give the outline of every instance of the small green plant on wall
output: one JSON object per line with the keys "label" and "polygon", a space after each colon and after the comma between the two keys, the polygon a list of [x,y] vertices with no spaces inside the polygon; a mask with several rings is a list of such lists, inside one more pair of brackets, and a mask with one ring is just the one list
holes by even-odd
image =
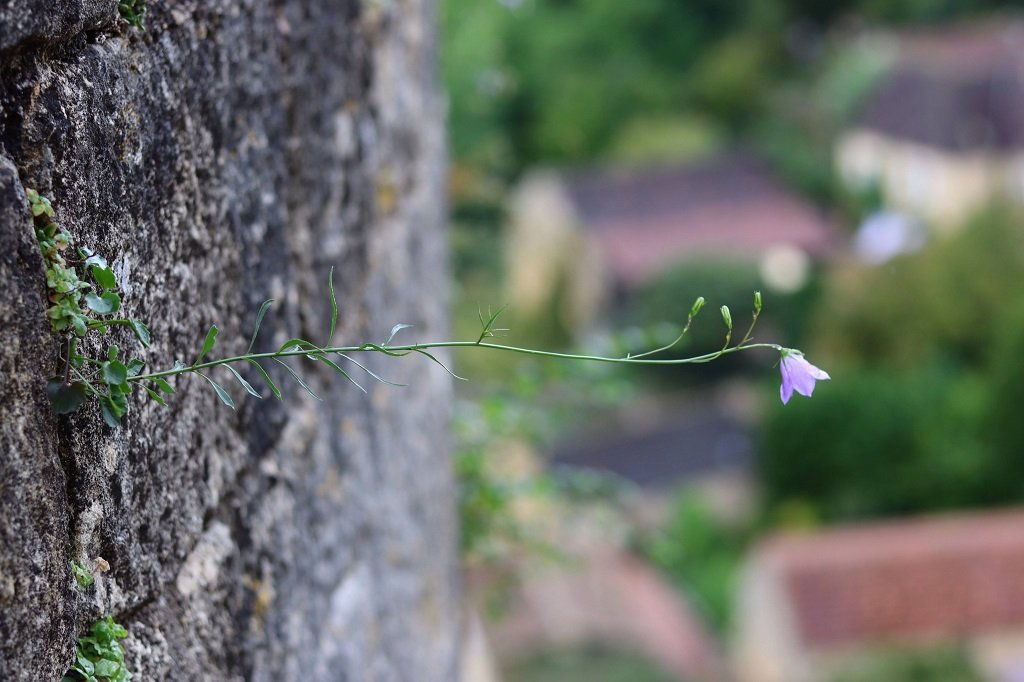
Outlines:
{"label": "small green plant on wall", "polygon": [[87,635],[78,639],[75,651],[75,661],[63,678],[63,682],[128,682],[134,675],[127,669],[124,659],[124,650],[118,640],[127,637],[127,630],[121,625],[115,622],[110,615],[92,624]]}
{"label": "small green plant on wall", "polygon": [[[341,346],[333,345],[339,315],[331,271],[327,288],[332,312],[328,334],[323,345],[294,336],[272,351],[254,352],[260,327],[274,300],[266,300],[258,311],[248,347],[244,354],[211,359],[220,328],[210,326],[191,365],[178,360],[168,369],[146,372],[146,361],[125,356],[117,345],[108,345],[103,357],[89,357],[79,352],[79,341],[90,332],[106,333],[113,326],[128,326],[143,349],[150,345],[150,329],[138,319],[117,317],[121,304],[116,276],[104,258],[86,248],[73,249],[73,237],[55,221],[55,212],[49,200],[33,190],[27,190],[28,201],[45,266],[51,306],[47,312],[54,332],[63,336],[62,372],[48,381],[47,392],[54,410],[61,415],[74,412],[92,398],[98,402],[103,420],[111,427],[119,426],[130,405],[128,396],[139,386],[151,400],[165,406],[165,397],[176,391],[170,382],[190,373],[202,377],[223,404],[234,409],[234,398],[212,375],[213,370],[225,370],[251,397],[264,397],[235,367],[252,366],[274,398],[283,399],[282,392],[264,368],[268,363],[278,364],[314,399],[321,399],[286,360],[296,358],[322,363],[365,392],[353,375],[357,371],[378,382],[396,385],[372,372],[354,356],[374,352],[392,357],[422,356],[461,380],[432,353],[442,348],[472,348],[570,361],[657,366],[709,363],[726,355],[757,348],[770,348],[780,354],[781,398],[785,404],[794,392],[810,397],[818,380],[830,379],[828,374],[808,362],[800,351],[771,343],[753,343],[753,333],[762,309],[761,293],[755,291],[750,322],[739,341],[733,342],[734,325],[731,310],[723,305],[719,311],[725,328],[723,345],[717,350],[685,358],[656,357],[673,349],[682,341],[705,304],[703,297],[696,298],[677,337],[666,345],[641,353],[617,357],[549,351],[495,343],[494,339],[508,331],[496,326],[503,309],[479,313],[480,332],[474,340],[395,343],[398,334],[412,325],[397,323],[383,341]],[[88,269],[91,281],[79,278],[78,265]],[[76,251],[77,259],[66,255]]]}
{"label": "small green plant on wall", "polygon": [[143,24],[147,9],[145,0],[121,0],[118,4],[118,10],[121,17],[130,25],[141,30],[144,28]]}

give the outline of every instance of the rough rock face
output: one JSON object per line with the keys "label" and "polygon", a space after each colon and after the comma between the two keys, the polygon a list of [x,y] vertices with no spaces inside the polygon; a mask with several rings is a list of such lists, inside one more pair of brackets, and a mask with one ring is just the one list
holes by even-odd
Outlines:
{"label": "rough rock face", "polygon": [[[441,107],[433,74],[431,0],[151,0],[144,32],[119,19],[116,0],[0,0],[0,544],[0,666],[5,680],[60,680],[89,624],[108,612],[128,628],[127,659],[138,680],[403,680],[448,682],[455,679],[457,616],[454,498],[446,441],[448,377],[421,358],[366,357],[369,367],[408,389],[366,382],[367,396],[314,362],[294,363],[323,402],[312,400],[282,371],[272,372],[286,400],[250,398],[225,373],[216,376],[234,395],[239,409],[229,410],[196,378],[184,378],[165,409],[134,395],[123,427],[108,429],[93,405],[69,417],[55,417],[44,398],[45,380],[58,371],[58,344],[45,319],[47,289],[23,191],[32,187],[51,198],[61,224],[83,245],[107,256],[121,281],[126,312],[150,324],[154,346],[140,354],[154,369],[193,359],[210,324],[222,328],[215,355],[244,351],[261,300],[277,299],[256,346],[266,351],[294,335],[324,341],[329,329],[328,270],[333,265],[341,315],[337,342],[379,341],[396,321],[417,325],[407,338],[439,338],[445,333]],[[67,563],[110,564],[89,589],[77,588]],[[89,346],[97,356],[111,340],[126,350],[139,346],[120,330]]]}

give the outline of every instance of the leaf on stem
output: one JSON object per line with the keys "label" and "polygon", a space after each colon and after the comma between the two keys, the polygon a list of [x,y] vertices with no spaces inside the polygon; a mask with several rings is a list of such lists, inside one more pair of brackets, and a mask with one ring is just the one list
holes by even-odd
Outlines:
{"label": "leaf on stem", "polygon": [[388,335],[381,345],[382,346],[387,346],[393,339],[398,332],[404,329],[414,327],[410,324],[404,324],[400,323],[393,326]]}
{"label": "leaf on stem", "polygon": [[107,267],[97,265],[93,265],[90,270],[93,277],[102,289],[112,290],[117,288],[117,282],[116,277],[111,269]]}
{"label": "leaf on stem", "polygon": [[144,387],[148,395],[156,402],[162,406],[166,406],[166,401],[155,391],[147,387]]}
{"label": "leaf on stem", "polygon": [[321,350],[319,346],[303,339],[296,337],[288,340],[281,345],[275,353],[279,354],[293,349],[298,350]]}
{"label": "leaf on stem", "polygon": [[319,354],[315,356],[309,356],[314,359],[322,362],[328,365],[363,392],[363,393],[367,393],[366,389],[352,378],[351,375],[338,365],[324,355]]}
{"label": "leaf on stem", "polygon": [[413,349],[415,352],[425,356],[445,370],[451,377],[461,381],[468,381],[468,380],[457,375],[443,363],[430,353],[421,349]]}
{"label": "leaf on stem", "polygon": [[283,366],[300,385],[304,389],[315,399],[322,402],[322,399],[310,389],[310,388],[288,364],[276,358],[272,358],[277,362]]}
{"label": "leaf on stem", "polygon": [[87,306],[94,312],[102,315],[111,314],[117,311],[120,307],[120,298],[115,292],[107,291],[101,295],[97,295],[92,293],[86,295],[85,300]]}
{"label": "leaf on stem", "polygon": [[109,385],[119,385],[123,384],[127,381],[128,371],[125,365],[118,361],[114,360],[103,363],[101,367],[101,375],[105,383]]}
{"label": "leaf on stem", "polygon": [[251,353],[257,338],[259,330],[265,315],[273,303],[275,299],[269,299],[264,301],[258,312],[255,325],[250,342],[246,350],[247,355]]}
{"label": "leaf on stem", "polygon": [[230,371],[248,393],[262,400],[262,395],[259,394],[234,368],[226,364],[223,366]]}
{"label": "leaf on stem", "polygon": [[134,334],[142,346],[146,348],[150,347],[151,341],[151,336],[150,331],[146,325],[141,321],[137,319],[129,319],[128,323]]}
{"label": "leaf on stem", "polygon": [[200,353],[193,365],[193,366],[198,365],[209,351],[213,349],[219,329],[216,325],[212,325],[207,333]]}
{"label": "leaf on stem", "polygon": [[223,387],[206,375],[201,372],[196,372],[200,376],[206,380],[213,388],[219,399],[227,406],[234,409],[235,405],[230,395]]}
{"label": "leaf on stem", "polygon": [[85,385],[79,382],[65,383],[61,377],[55,377],[48,380],[46,392],[51,404],[52,408],[56,414],[68,414],[77,410],[88,399],[88,393]]}
{"label": "leaf on stem", "polygon": [[340,357],[351,362],[356,365],[378,382],[398,387],[405,387],[408,385],[390,381],[381,377],[353,358],[347,355],[340,353],[335,353]]}
{"label": "leaf on stem", "polygon": [[175,393],[175,389],[165,380],[162,378],[156,378],[151,380],[158,388],[161,391],[166,394],[170,394]]}
{"label": "leaf on stem", "polygon": [[280,400],[282,399],[282,395],[280,391],[261,365],[256,361],[252,359],[246,360],[251,364],[255,366],[270,390],[276,398]]}
{"label": "leaf on stem", "polygon": [[334,268],[332,267],[329,274],[329,279],[328,283],[330,299],[332,310],[330,333],[327,343],[328,346],[333,340],[335,335],[338,315],[338,308],[333,280],[333,272]]}

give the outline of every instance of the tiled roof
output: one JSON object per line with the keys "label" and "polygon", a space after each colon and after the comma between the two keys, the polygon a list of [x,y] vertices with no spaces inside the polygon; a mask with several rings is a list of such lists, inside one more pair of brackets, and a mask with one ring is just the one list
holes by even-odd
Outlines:
{"label": "tiled roof", "polygon": [[919,30],[901,35],[899,57],[892,71],[881,79],[866,101],[857,120],[858,125],[916,142],[949,150],[1016,149],[1024,147],[1024,23],[1007,22]]}
{"label": "tiled roof", "polygon": [[791,603],[799,634],[807,646],[820,647],[894,638],[915,640],[966,636],[1024,625],[1024,511],[1016,510],[875,524],[771,539],[758,548],[754,561],[766,563],[778,577]]}
{"label": "tiled roof", "polygon": [[818,256],[828,253],[836,242],[832,224],[812,205],[781,184],[764,162],[743,153],[733,153],[691,165],[585,172],[565,177],[570,197],[586,229],[598,239],[614,277],[630,285],[651,277],[664,267],[691,255],[733,255],[756,256],[775,245],[792,245]]}

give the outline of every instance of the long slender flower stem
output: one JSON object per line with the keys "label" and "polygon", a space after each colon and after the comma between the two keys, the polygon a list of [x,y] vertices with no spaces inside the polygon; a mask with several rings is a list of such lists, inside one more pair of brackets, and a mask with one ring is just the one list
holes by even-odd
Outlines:
{"label": "long slender flower stem", "polygon": [[770,343],[747,343],[688,358],[660,359],[645,357],[616,357],[556,352],[478,341],[446,341],[387,346],[365,344],[356,346],[322,347],[311,346],[274,352],[252,353],[209,361],[189,366],[181,366],[168,370],[129,377],[129,381],[143,381],[170,377],[223,365],[255,360],[365,352],[379,352],[392,355],[400,355],[443,348],[481,348],[549,358],[619,364],[664,366],[706,363],[725,355],[756,348],[768,348],[781,352],[782,346]]}

